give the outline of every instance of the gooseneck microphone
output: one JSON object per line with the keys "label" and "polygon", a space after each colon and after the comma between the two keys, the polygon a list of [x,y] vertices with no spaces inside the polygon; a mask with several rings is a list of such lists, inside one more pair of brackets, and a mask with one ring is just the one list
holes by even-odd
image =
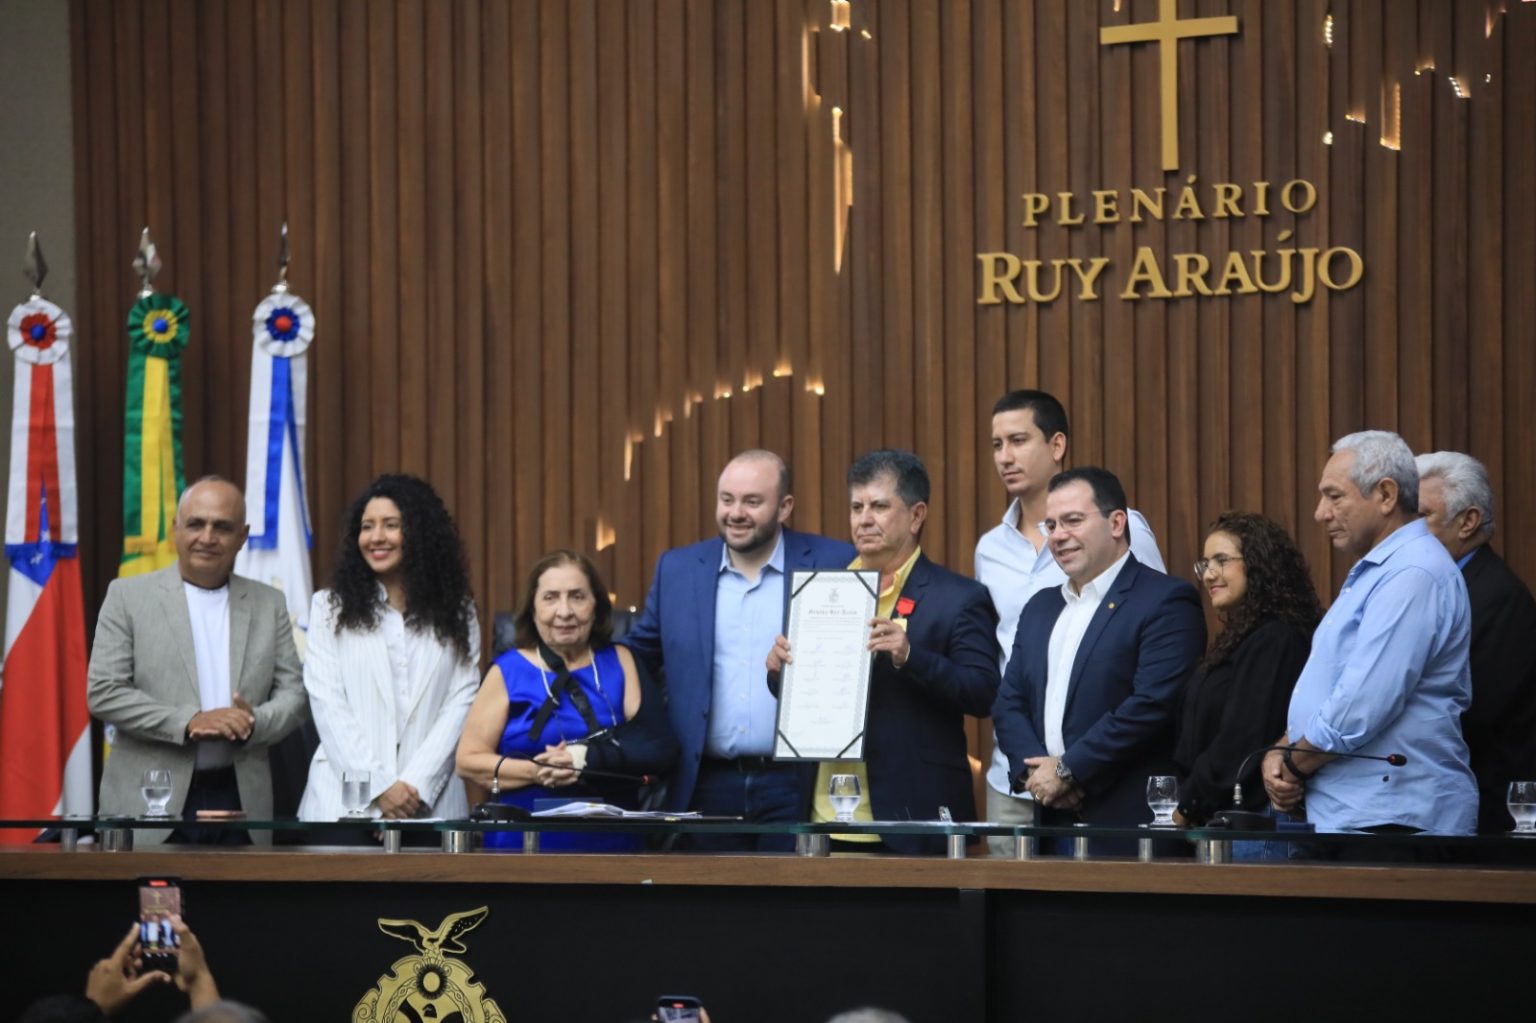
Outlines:
{"label": "gooseneck microphone", "polygon": [[[1232,797],[1234,809],[1219,814],[1225,827],[1247,830],[1273,830],[1273,822],[1267,815],[1241,810],[1244,800],[1241,781],[1253,758],[1271,751],[1295,751],[1298,747],[1283,745],[1270,745],[1255,750],[1246,756],[1235,773]],[[1379,761],[1395,767],[1404,766],[1409,760],[1404,754],[1397,753],[1378,755],[1317,750],[1333,757]]]}
{"label": "gooseneck microphone", "polygon": [[[1241,780],[1254,757],[1272,751],[1296,751],[1298,747],[1283,745],[1271,745],[1252,751],[1244,760],[1235,774],[1233,796],[1235,805],[1241,806],[1243,800]],[[1404,766],[1407,762],[1406,756],[1398,752],[1386,755],[1375,755],[1317,750],[1316,752],[1326,753],[1334,757],[1380,761],[1393,766]]]}

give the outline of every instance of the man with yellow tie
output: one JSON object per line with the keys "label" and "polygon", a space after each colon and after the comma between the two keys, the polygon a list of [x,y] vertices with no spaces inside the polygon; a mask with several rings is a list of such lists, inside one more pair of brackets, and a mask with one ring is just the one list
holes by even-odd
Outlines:
{"label": "man with yellow tie", "polygon": [[[920,541],[928,510],[931,483],[922,461],[908,451],[886,449],[869,453],[856,460],[848,471],[850,530],[858,556],[849,567],[880,572],[878,615],[871,623],[869,650],[873,656],[864,761],[824,763],[807,798],[811,821],[835,820],[826,792],[831,773],[857,773],[864,793],[855,820],[940,820],[940,807],[947,807],[956,822],[976,819],[964,715],[987,716],[1000,681],[996,637],[997,616],[985,587],[933,563],[921,552]],[[942,852],[943,839],[891,834],[883,842],[890,850],[903,853]],[[767,661],[773,676],[792,658],[788,641],[781,635]]]}

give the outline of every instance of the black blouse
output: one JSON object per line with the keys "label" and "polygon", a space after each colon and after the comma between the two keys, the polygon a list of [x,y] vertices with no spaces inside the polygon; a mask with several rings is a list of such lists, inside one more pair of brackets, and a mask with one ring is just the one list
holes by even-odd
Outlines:
{"label": "black blouse", "polygon": [[[1236,771],[1250,753],[1274,742],[1284,734],[1291,694],[1310,652],[1310,634],[1298,626],[1276,619],[1255,627],[1220,665],[1196,671],[1185,688],[1174,758],[1180,771],[1179,812],[1193,824],[1202,823],[1218,810],[1230,808]],[[1244,809],[1261,809],[1267,801],[1260,777],[1262,757],[1256,755],[1243,776]]]}

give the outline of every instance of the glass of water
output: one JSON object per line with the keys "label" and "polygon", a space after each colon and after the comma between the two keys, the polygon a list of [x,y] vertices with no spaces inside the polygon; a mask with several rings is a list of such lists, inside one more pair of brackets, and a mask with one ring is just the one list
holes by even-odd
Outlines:
{"label": "glass of water", "polygon": [[838,822],[849,823],[853,821],[855,812],[861,800],[861,789],[858,776],[854,774],[836,774],[831,777],[828,792],[829,798]]}
{"label": "glass of water", "polygon": [[1149,776],[1147,787],[1147,802],[1154,815],[1152,826],[1172,826],[1173,816],[1178,804],[1178,793],[1177,778],[1173,776]]}
{"label": "glass of water", "polygon": [[173,793],[170,771],[162,768],[151,768],[144,771],[141,780],[141,793],[146,805],[146,816],[152,818],[163,818],[168,816],[167,808]]}
{"label": "glass of water", "polygon": [[1536,833],[1536,781],[1512,781],[1509,786],[1507,797],[1507,807],[1515,822],[1515,832],[1520,833]]}
{"label": "glass of water", "polygon": [[370,801],[370,777],[367,771],[350,770],[342,773],[342,800],[347,809],[346,817],[355,819],[369,817],[365,809]]}

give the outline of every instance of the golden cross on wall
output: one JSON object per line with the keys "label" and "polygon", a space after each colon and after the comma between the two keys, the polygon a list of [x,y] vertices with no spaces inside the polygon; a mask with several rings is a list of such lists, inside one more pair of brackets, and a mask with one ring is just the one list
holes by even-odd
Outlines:
{"label": "golden cross on wall", "polygon": [[1177,16],[1177,0],[1160,0],[1158,21],[1100,28],[1101,45],[1157,41],[1160,51],[1160,100],[1162,127],[1162,164],[1165,171],[1177,170],[1179,160],[1178,147],[1177,45],[1180,39],[1239,33],[1238,20],[1235,16],[1198,18],[1180,20]]}

